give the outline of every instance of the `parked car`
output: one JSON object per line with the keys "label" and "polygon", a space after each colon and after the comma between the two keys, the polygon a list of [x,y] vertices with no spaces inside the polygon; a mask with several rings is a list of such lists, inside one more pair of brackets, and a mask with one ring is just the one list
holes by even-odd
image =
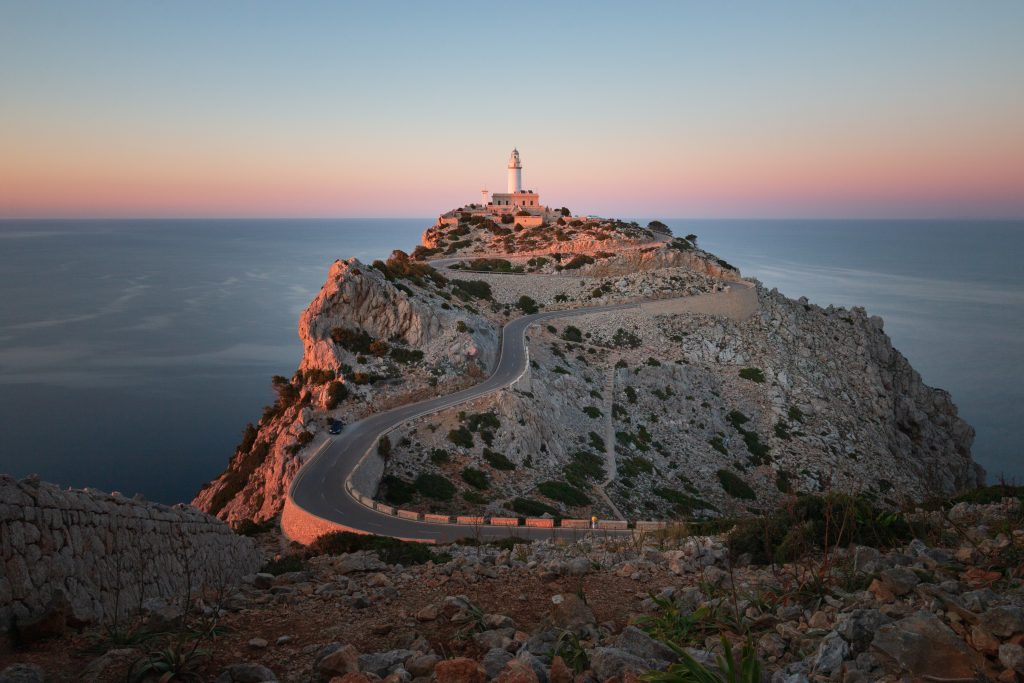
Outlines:
{"label": "parked car", "polygon": [[342,422],[338,420],[332,420],[329,429],[329,433],[333,435],[340,434],[344,426]]}

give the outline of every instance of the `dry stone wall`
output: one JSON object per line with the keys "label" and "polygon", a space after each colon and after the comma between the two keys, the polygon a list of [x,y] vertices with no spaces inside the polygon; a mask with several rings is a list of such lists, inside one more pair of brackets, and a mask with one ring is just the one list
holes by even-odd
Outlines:
{"label": "dry stone wall", "polygon": [[136,612],[146,600],[158,599],[181,604],[190,595],[231,585],[259,568],[262,560],[251,539],[237,535],[223,522],[186,505],[168,506],[91,490],[65,490],[32,477],[21,481],[0,474],[0,633],[38,617],[55,601],[66,605],[68,619],[84,622],[105,622]]}

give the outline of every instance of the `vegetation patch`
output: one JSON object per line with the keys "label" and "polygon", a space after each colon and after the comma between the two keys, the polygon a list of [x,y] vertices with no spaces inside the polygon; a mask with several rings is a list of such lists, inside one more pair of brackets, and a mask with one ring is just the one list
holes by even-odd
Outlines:
{"label": "vegetation patch", "polygon": [[560,515],[559,511],[552,507],[539,501],[527,498],[517,497],[511,502],[511,509],[520,515],[537,517],[545,515],[549,515],[554,517]]}
{"label": "vegetation patch", "polygon": [[765,383],[765,378],[763,372],[759,368],[747,367],[749,368],[744,368],[739,371],[739,377],[752,381],[756,383]]}
{"label": "vegetation patch", "polygon": [[489,478],[485,472],[476,468],[466,466],[462,469],[461,476],[464,482],[479,490],[485,490],[489,488]]}
{"label": "vegetation patch", "polygon": [[746,500],[756,500],[756,495],[752,488],[738,475],[730,470],[725,469],[721,469],[716,472],[723,490],[734,498]]}
{"label": "vegetation patch", "polygon": [[464,426],[460,426],[459,428],[450,430],[447,436],[448,440],[454,444],[468,449],[473,447],[474,442],[472,433]]}
{"label": "vegetation patch", "polygon": [[579,506],[591,504],[590,498],[583,491],[569,483],[560,481],[544,481],[537,486],[541,494],[553,500],[559,501],[571,506]]}
{"label": "vegetation patch", "polygon": [[423,496],[436,500],[445,501],[450,501],[453,497],[456,491],[455,486],[445,477],[441,475],[432,473],[420,473],[414,482],[415,490]]}
{"label": "vegetation patch", "polygon": [[487,463],[497,470],[504,470],[508,471],[516,469],[516,465],[503,454],[494,451],[486,447],[483,450],[483,456]]}
{"label": "vegetation patch", "polygon": [[361,551],[376,552],[382,561],[388,564],[414,565],[423,564],[429,561],[444,562],[450,559],[446,553],[436,552],[427,544],[402,541],[394,538],[348,532],[332,532],[318,537],[307,549],[309,556],[347,554]]}

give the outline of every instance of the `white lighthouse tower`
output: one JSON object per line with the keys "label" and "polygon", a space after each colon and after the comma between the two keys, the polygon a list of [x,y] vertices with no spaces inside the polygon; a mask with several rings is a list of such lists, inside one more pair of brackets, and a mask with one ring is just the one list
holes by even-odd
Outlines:
{"label": "white lighthouse tower", "polygon": [[516,194],[522,192],[522,166],[518,150],[514,148],[511,154],[508,166],[508,194]]}

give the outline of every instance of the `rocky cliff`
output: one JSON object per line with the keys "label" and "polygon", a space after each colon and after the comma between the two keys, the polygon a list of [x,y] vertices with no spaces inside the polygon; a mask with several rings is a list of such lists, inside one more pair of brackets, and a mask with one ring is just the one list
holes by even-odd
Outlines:
{"label": "rocky cliff", "polygon": [[[455,389],[478,380],[494,365],[499,327],[511,316],[535,307],[572,308],[622,302],[644,302],[632,309],[572,318],[571,324],[546,325],[529,336],[531,366],[525,380],[486,399],[413,422],[397,431],[379,497],[428,512],[589,515],[667,518],[740,514],[771,507],[791,493],[836,489],[864,491],[891,504],[977,486],[985,476],[969,455],[974,432],[958,415],[948,393],[926,386],[884,333],[881,322],[859,309],[822,308],[744,283],[735,267],[697,247],[695,237],[677,238],[619,221],[562,218],[559,225],[528,228],[465,216],[458,224],[432,226],[411,258],[400,252],[369,267],[354,260],[336,262],[298,325],[306,351],[295,377],[277,379],[279,400],[247,436],[224,474],[199,494],[195,504],[230,521],[266,519],[278,513],[288,485],[329,419],[354,420],[380,408]],[[437,270],[418,259],[446,256]],[[447,480],[439,490],[428,482]]]}
{"label": "rocky cliff", "polygon": [[499,346],[497,325],[477,308],[487,300],[469,281],[448,278],[423,263],[413,262],[402,251],[369,266],[353,259],[333,263],[323,287],[300,317],[298,332],[305,350],[297,372],[290,378],[278,377],[273,381],[279,399],[265,410],[257,425],[250,425],[224,473],[200,491],[193,504],[234,524],[242,520],[264,521],[280,513],[288,486],[306,456],[316,448],[332,420],[348,423],[379,409],[440,393],[447,393],[486,376],[496,361]]}

